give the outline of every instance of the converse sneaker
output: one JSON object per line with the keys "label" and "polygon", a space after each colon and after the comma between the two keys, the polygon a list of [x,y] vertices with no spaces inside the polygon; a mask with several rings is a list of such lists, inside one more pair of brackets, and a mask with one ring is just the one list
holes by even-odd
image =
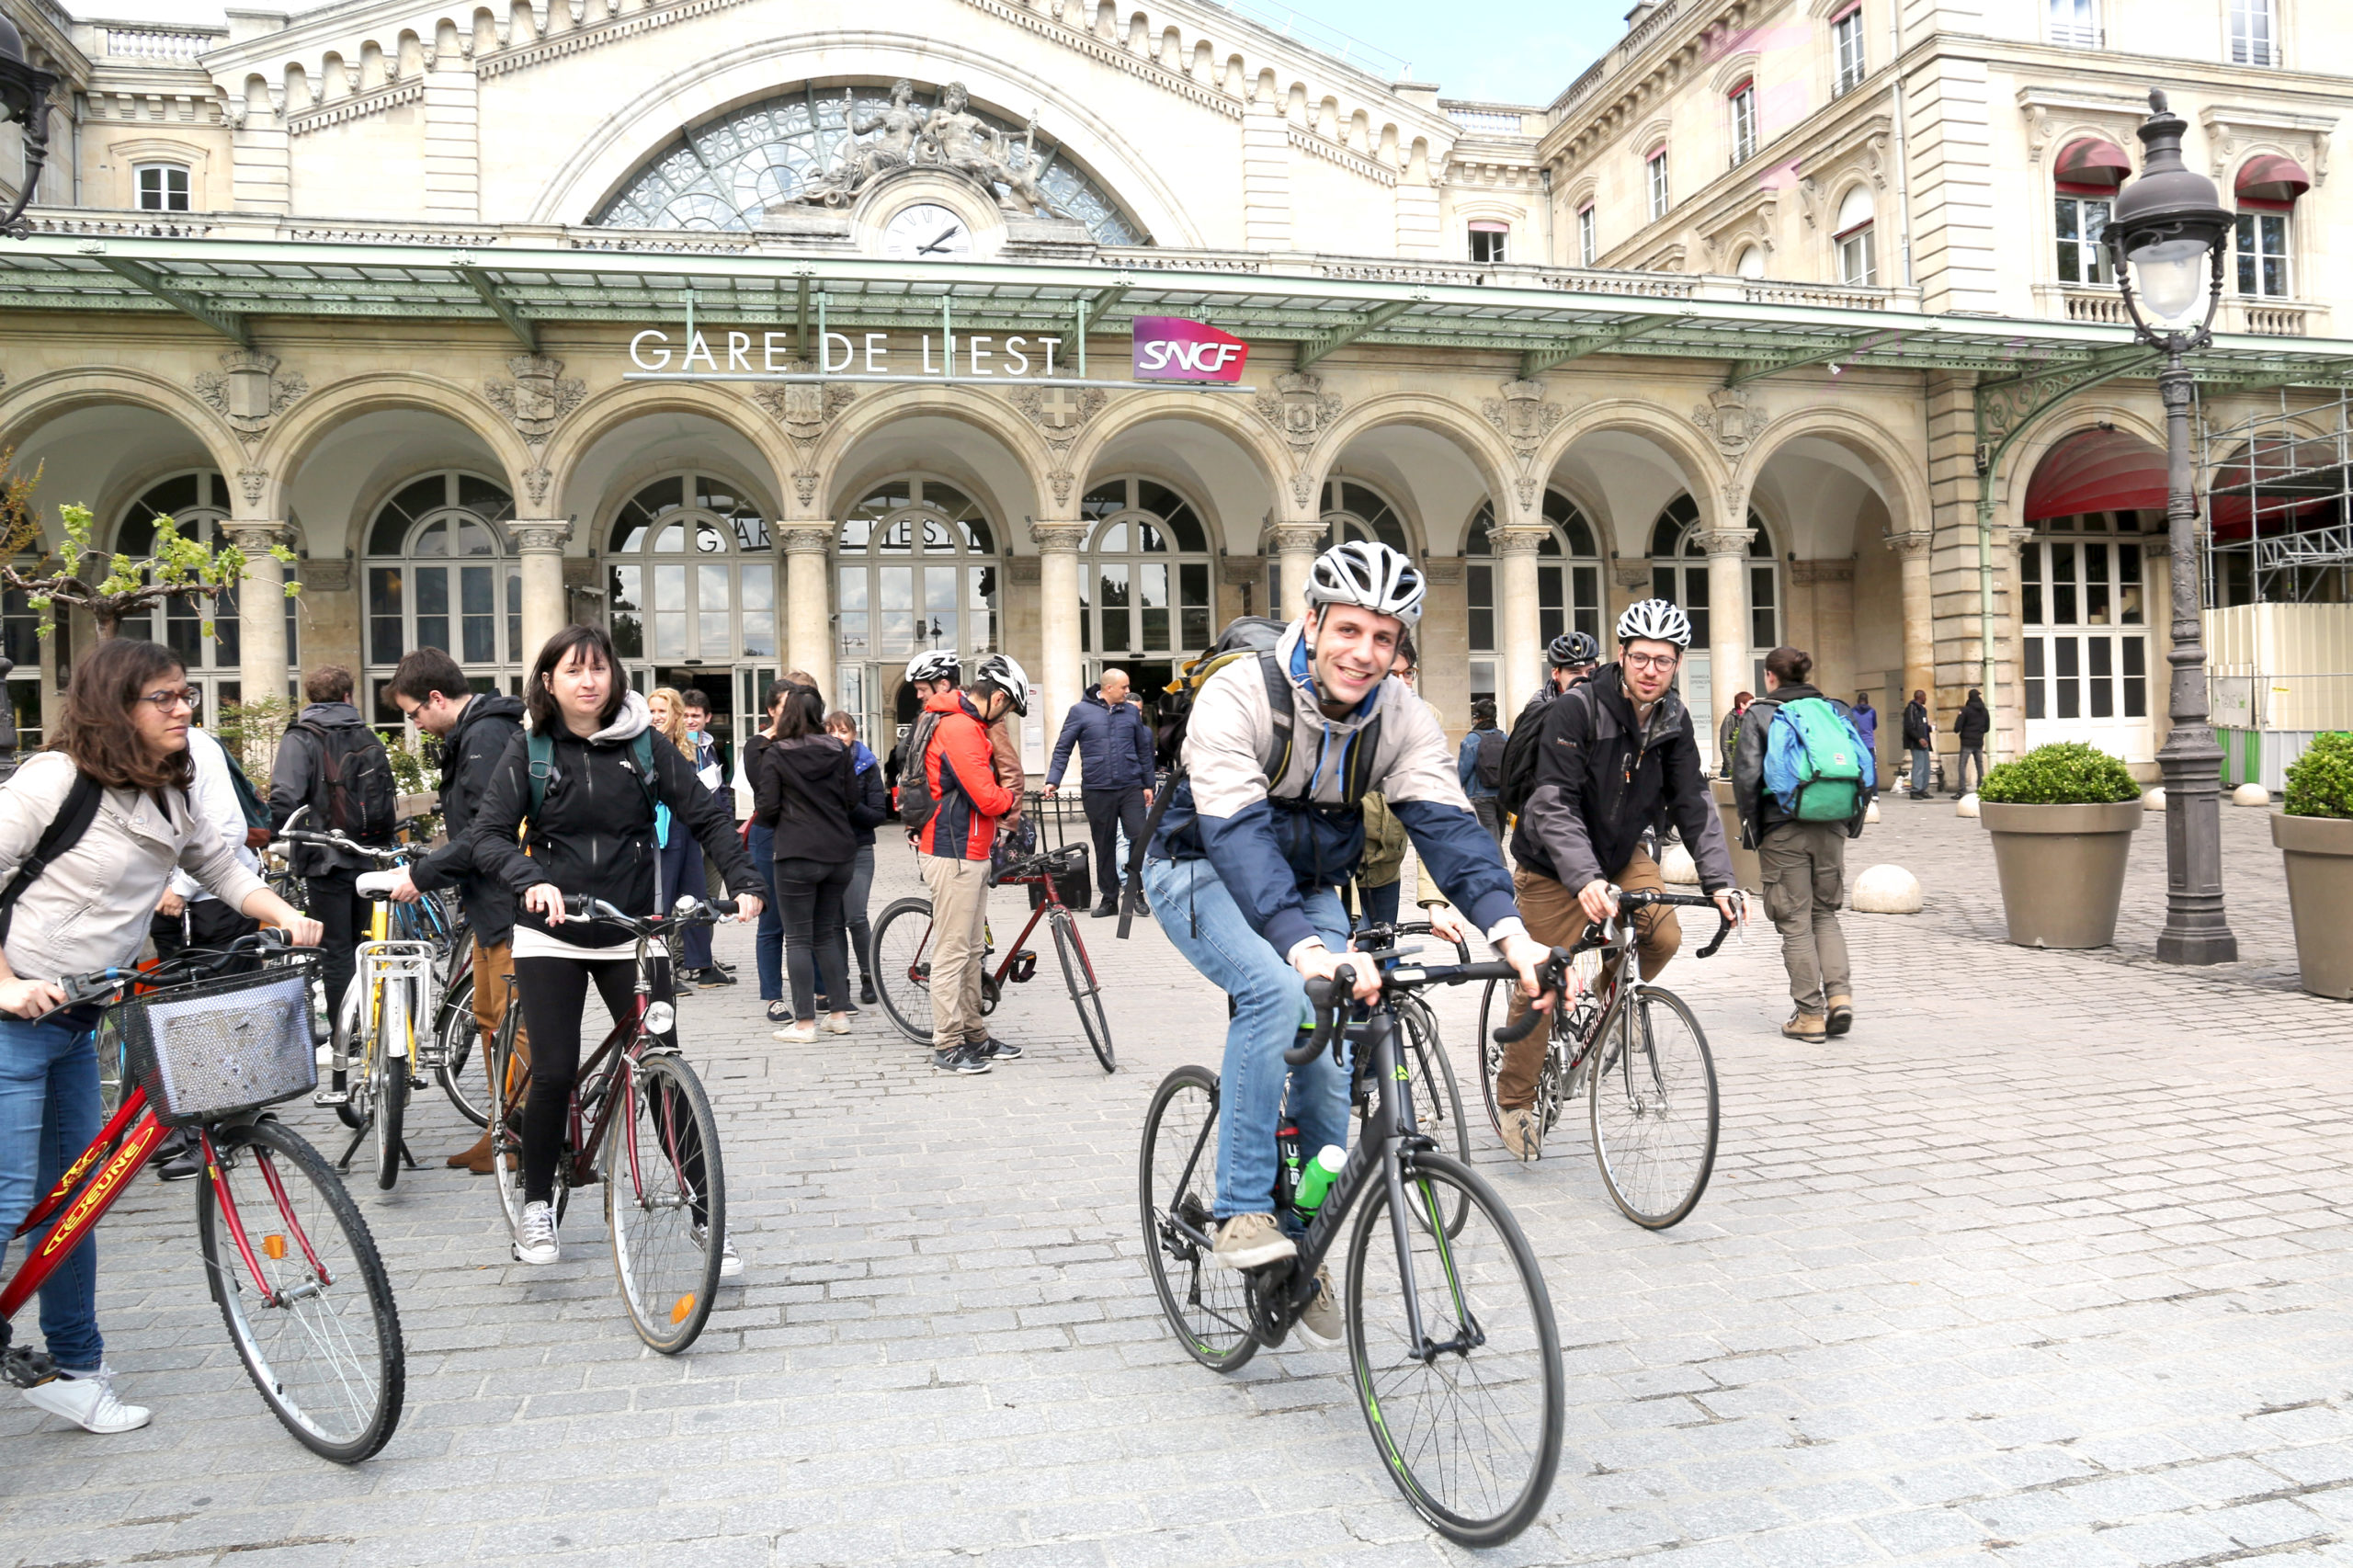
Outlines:
{"label": "converse sneaker", "polygon": [[1217,1227],[1214,1254],[1216,1261],[1227,1267],[1242,1271],[1261,1267],[1296,1256],[1296,1243],[1283,1232],[1269,1213],[1246,1213],[1230,1217]]}
{"label": "converse sneaker", "polygon": [[[740,1278],[744,1273],[744,1266],[731,1235],[722,1233],[721,1244],[721,1261],[719,1277],[722,1281]],[[699,1248],[707,1244],[707,1230],[698,1224],[690,1229],[690,1237]]]}
{"label": "converse sneaker", "polygon": [[1302,1310],[1296,1323],[1312,1342],[1324,1347],[1336,1346],[1344,1335],[1344,1325],[1339,1299],[1327,1266],[1317,1271],[1317,1295]]}
{"label": "converse sneaker", "polygon": [[772,1031],[772,1038],[783,1043],[803,1044],[813,1043],[817,1038],[817,1028],[813,1020],[791,1023],[785,1028]]}
{"label": "converse sneaker", "polygon": [[92,1372],[60,1371],[55,1378],[22,1391],[27,1402],[43,1412],[61,1416],[93,1433],[110,1435],[134,1430],[150,1424],[150,1409],[120,1403],[112,1387],[112,1369],[103,1366]]}
{"label": "converse sneaker", "polygon": [[555,1216],[550,1202],[535,1200],[526,1203],[513,1232],[512,1255],[517,1261],[534,1266],[551,1265],[560,1259],[560,1250]]}

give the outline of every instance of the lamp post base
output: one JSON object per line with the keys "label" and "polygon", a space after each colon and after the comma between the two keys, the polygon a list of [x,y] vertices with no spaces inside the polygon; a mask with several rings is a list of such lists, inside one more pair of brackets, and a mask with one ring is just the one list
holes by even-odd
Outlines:
{"label": "lamp post base", "polygon": [[2157,758],[2165,790],[2168,883],[2165,920],[2155,943],[2159,961],[2184,964],[2211,964],[2235,961],[2239,949],[2225,915],[2220,860],[2219,793],[2222,752],[2207,723],[2183,722],[2176,725]]}

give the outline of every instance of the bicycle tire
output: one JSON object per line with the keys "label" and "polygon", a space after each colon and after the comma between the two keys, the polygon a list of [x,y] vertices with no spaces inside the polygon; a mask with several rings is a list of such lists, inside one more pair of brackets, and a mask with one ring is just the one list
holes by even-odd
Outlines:
{"label": "bicycle tire", "polygon": [[[1173,1210],[1199,1232],[1211,1234],[1217,1155],[1215,1126],[1219,1096],[1218,1074],[1199,1065],[1187,1065],[1171,1072],[1155,1089],[1145,1119],[1139,1165],[1140,1213],[1147,1265],[1165,1318],[1190,1356],[1213,1370],[1228,1374],[1243,1367],[1258,1349],[1245,1277],[1218,1264],[1206,1249],[1163,1224]],[[1190,1159],[1193,1170],[1180,1190],[1176,1182]]]}
{"label": "bicycle tire", "polygon": [[1501,1111],[1497,1084],[1506,1048],[1494,1040],[1494,1031],[1504,1024],[1508,1014],[1508,983],[1490,979],[1483,988],[1475,1035],[1480,1055],[1482,1096],[1492,1129],[1499,1140],[1502,1136]]}
{"label": "bicycle tire", "polygon": [[403,1161],[404,1114],[410,1089],[410,1062],[414,1051],[410,985],[406,981],[388,980],[382,983],[382,996],[374,1047],[370,1051],[373,1075],[372,1126],[376,1158],[375,1179],[380,1189],[389,1191],[396,1186]]}
{"label": "bicycle tire", "polygon": [[[1471,1159],[1469,1129],[1464,1119],[1459,1086],[1434,1016],[1417,997],[1410,1006],[1400,1006],[1398,1013],[1404,1025],[1405,1048],[1414,1064],[1409,1070],[1415,1119],[1421,1131],[1436,1140],[1443,1152],[1449,1153],[1468,1166]],[[1468,1211],[1465,1203],[1459,1203],[1447,1221],[1449,1235],[1458,1234]]]}
{"label": "bicycle tire", "polygon": [[1074,917],[1065,910],[1050,917],[1058,955],[1080,1023],[1097,1059],[1106,1074],[1117,1073],[1114,1050],[1100,993],[1100,985],[1074,925]]}
{"label": "bicycle tire", "polygon": [[931,903],[926,898],[908,897],[894,901],[872,925],[870,936],[874,983],[887,1018],[909,1040],[926,1046],[933,1042],[933,1025],[927,976],[931,926]]}
{"label": "bicycle tire", "polygon": [[338,1023],[335,1037],[345,1066],[347,1099],[335,1107],[338,1119],[347,1128],[357,1131],[367,1128],[372,1102],[372,1063],[362,1061],[355,1071],[349,1054],[360,1033],[360,990],[355,980],[346,987],[345,994],[337,1008]]}
{"label": "bicycle tire", "polygon": [[489,1125],[487,1080],[484,1096],[472,1096],[467,1071],[479,1040],[479,1028],[472,1010],[474,981],[471,971],[446,994],[438,1024],[441,1048],[435,1070],[439,1087],[460,1115],[477,1128]]}
{"label": "bicycle tire", "polygon": [[[1485,1547],[1513,1539],[1534,1519],[1551,1491],[1563,1443],[1563,1375],[1556,1324],[1540,1270],[1525,1235],[1492,1187],[1471,1168],[1445,1154],[1408,1151],[1403,1156],[1405,1190],[1433,1210],[1444,1205],[1429,1189],[1449,1185],[1462,1192],[1466,1220],[1461,1234],[1440,1238],[1439,1227],[1427,1222],[1403,1227],[1415,1254],[1415,1276],[1426,1337],[1446,1345],[1476,1329],[1478,1343],[1424,1360],[1403,1346],[1402,1288],[1392,1290],[1398,1303],[1394,1323],[1367,1290],[1372,1241],[1399,1233],[1387,1220],[1388,1185],[1378,1177],[1370,1183],[1347,1258],[1347,1342],[1352,1381],[1370,1431],[1393,1482],[1416,1513],[1447,1538],[1466,1546]],[[1487,1460],[1474,1450],[1482,1438],[1495,1440],[1508,1406],[1519,1411],[1510,1453]],[[1470,1428],[1438,1436],[1436,1426],[1472,1403],[1480,1414]],[[1420,1430],[1415,1381],[1433,1385],[1430,1430]],[[1476,1480],[1481,1498],[1459,1495],[1461,1487]]]}
{"label": "bicycle tire", "polygon": [[[404,1355],[397,1309],[381,1258],[358,1206],[322,1155],[290,1128],[268,1119],[242,1127],[213,1129],[218,1170],[198,1182],[198,1229],[210,1290],[247,1374],[271,1411],[299,1441],[325,1459],[350,1465],[379,1452],[398,1426],[404,1398]],[[253,1267],[225,1221],[214,1181],[229,1186],[241,1225],[264,1227],[258,1236],[246,1231]],[[270,1291],[265,1299],[251,1268],[259,1267]],[[241,1169],[256,1178],[239,1183]]]}
{"label": "bicycle tire", "polygon": [[116,1011],[110,1008],[102,1013],[94,1035],[94,1046],[97,1055],[99,1076],[101,1123],[110,1119],[120,1105],[129,1074],[127,1047],[121,1037]]}
{"label": "bicycle tire", "polygon": [[[529,1071],[516,1049],[521,1010],[512,1001],[492,1041],[492,1081],[506,1107],[490,1123],[493,1183],[510,1232],[518,1221],[523,1205],[520,1138],[523,1103],[528,1094]],[[563,1162],[559,1162],[555,1198],[560,1219],[566,1191]]]}
{"label": "bicycle tire", "polygon": [[[1646,988],[1622,994],[1603,1025],[1586,1089],[1595,1158],[1607,1191],[1624,1216],[1646,1229],[1662,1230],[1679,1222],[1696,1207],[1711,1178],[1719,1133],[1718,1087],[1705,1035],[1688,1006],[1668,991]],[[1677,1052],[1672,1033],[1651,1017],[1654,1004],[1670,1013],[1694,1050]],[[1678,1148],[1666,1141],[1686,1131]],[[1651,1082],[1641,1081],[1646,1064]]]}
{"label": "bicycle tire", "polygon": [[[616,1274],[631,1324],[645,1345],[665,1355],[677,1355],[693,1344],[708,1321],[719,1285],[725,1225],[725,1185],[718,1127],[704,1089],[691,1069],[673,1051],[652,1051],[615,1088],[625,1099],[608,1127],[603,1153],[606,1217]],[[703,1212],[699,1240],[693,1213],[699,1198]]]}

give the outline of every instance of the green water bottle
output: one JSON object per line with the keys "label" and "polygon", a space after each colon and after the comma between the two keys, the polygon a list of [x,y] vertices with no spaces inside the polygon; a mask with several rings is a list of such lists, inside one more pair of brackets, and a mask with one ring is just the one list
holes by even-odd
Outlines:
{"label": "green water bottle", "polygon": [[1320,1210],[1332,1186],[1344,1166],[1346,1160],[1345,1151],[1336,1145],[1327,1144],[1302,1168],[1292,1207],[1302,1221],[1312,1221]]}

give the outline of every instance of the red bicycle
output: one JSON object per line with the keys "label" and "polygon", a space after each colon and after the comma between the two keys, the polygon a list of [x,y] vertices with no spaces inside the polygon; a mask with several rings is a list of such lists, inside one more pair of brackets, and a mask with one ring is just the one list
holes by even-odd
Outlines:
{"label": "red bicycle", "polygon": [[322,1154],[265,1108],[309,1092],[316,1083],[307,964],[276,960],[256,973],[214,979],[238,956],[294,957],[279,932],[266,931],[218,950],[191,949],[162,966],[110,969],[61,980],[70,1007],[109,998],[136,982],[141,993],[108,1013],[126,1049],[122,1096],[105,1127],[17,1229],[18,1238],[50,1226],[0,1292],[0,1375],[25,1388],[57,1375],[47,1355],[8,1344],[8,1322],[91,1232],[149,1161],[169,1126],[196,1130],[204,1166],[197,1189],[197,1227],[210,1288],[249,1378],[278,1419],[307,1448],[336,1462],[354,1463],[379,1452],[398,1425],[404,1393],[404,1356],[397,1312],[384,1267],[359,1210]]}

